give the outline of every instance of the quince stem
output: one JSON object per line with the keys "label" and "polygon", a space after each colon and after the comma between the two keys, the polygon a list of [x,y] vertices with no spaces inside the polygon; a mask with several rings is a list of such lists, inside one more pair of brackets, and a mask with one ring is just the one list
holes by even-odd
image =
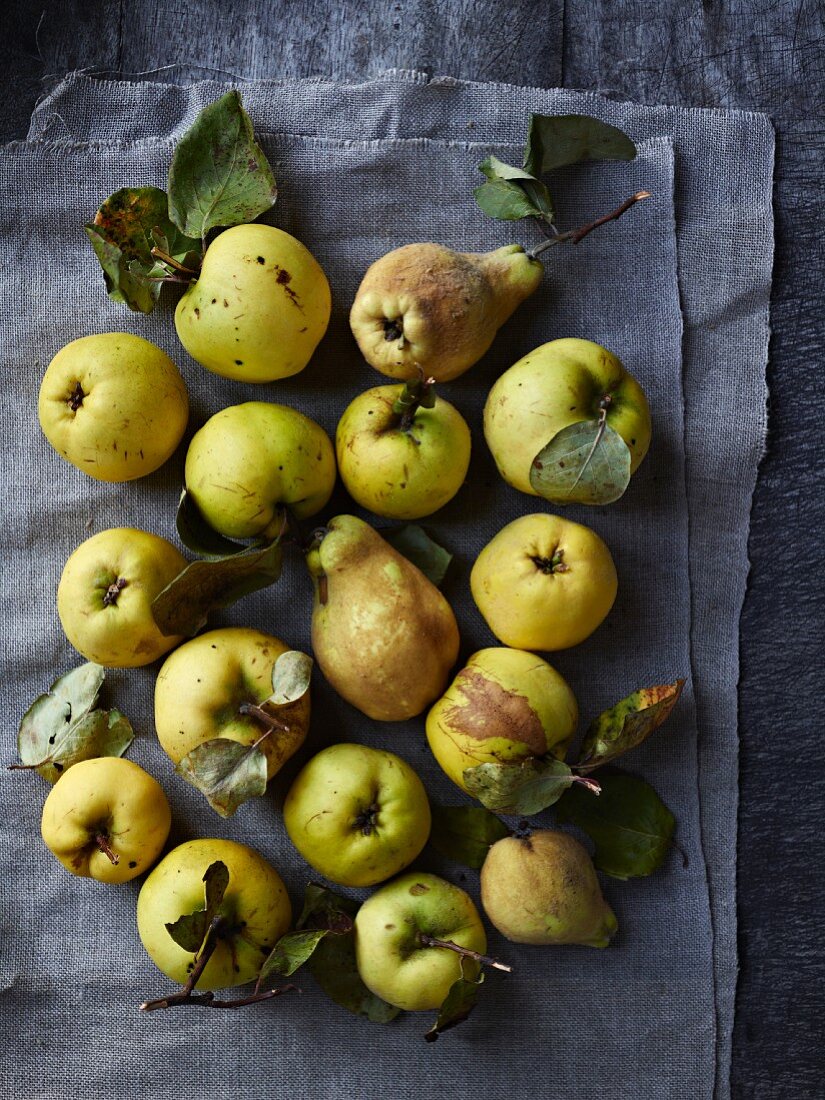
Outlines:
{"label": "quince stem", "polygon": [[458,954],[463,958],[470,958],[482,964],[511,974],[513,968],[491,957],[463,947],[452,941],[438,939],[420,931],[417,938],[422,946],[448,949]]}
{"label": "quince stem", "polygon": [[185,984],[178,992],[167,997],[144,1002],[140,1007],[142,1011],[153,1011],[181,1005],[191,1005],[209,1008],[237,1008],[267,1000],[288,992],[298,990],[295,985],[291,984],[278,988],[261,991],[257,983],[253,993],[247,997],[229,1000],[216,1000],[213,992],[195,993],[194,988],[205,968],[226,926],[226,918],[216,915],[211,922],[206,936]]}
{"label": "quince stem", "polygon": [[97,846],[107,857],[114,866],[118,865],[119,861],[119,857],[112,849],[110,845],[108,836],[101,831],[95,834],[95,842]]}
{"label": "quince stem", "polygon": [[421,407],[432,408],[436,402],[433,388],[435,381],[435,377],[426,377],[422,368],[417,365],[419,377],[407,381],[402,392],[393,404],[393,411],[399,418],[398,427],[402,432],[410,433],[417,410]]}
{"label": "quince stem", "polygon": [[595,229],[611,221],[616,220],[638,202],[651,196],[649,191],[638,191],[629,197],[615,209],[607,214],[603,215],[584,225],[574,229],[559,233],[541,242],[527,252],[528,258],[535,259],[544,251],[556,245],[569,242],[575,245],[579,243]]}
{"label": "quince stem", "polygon": [[286,733],[290,732],[290,727],[275,717],[268,711],[262,707],[251,703],[242,703],[239,707],[239,713],[253,718],[266,727],[265,732],[250,748],[255,748],[276,729]]}
{"label": "quince stem", "polygon": [[197,272],[192,269],[186,267],[176,260],[170,255],[155,245],[149,252],[155,258],[160,260],[171,267],[176,271],[193,277],[197,277]]}

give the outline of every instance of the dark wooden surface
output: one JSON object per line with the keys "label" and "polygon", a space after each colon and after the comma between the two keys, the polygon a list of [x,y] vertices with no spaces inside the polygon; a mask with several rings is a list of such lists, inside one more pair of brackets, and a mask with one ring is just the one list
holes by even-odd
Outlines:
{"label": "dark wooden surface", "polygon": [[825,311],[822,162],[825,145],[825,6],[817,0],[434,0],[363,4],[360,0],[228,3],[224,0],[182,0],[161,4],[82,0],[5,0],[0,57],[5,88],[0,103],[0,140],[24,137],[31,108],[50,79],[77,68],[165,79],[205,76],[286,78],[322,74],[358,79],[395,66],[474,79],[594,90],[647,103],[754,108],[772,115],[779,133],[776,184],[777,252],[772,312],[769,449],[757,485],[751,529],[752,574],[742,622],[741,737],[742,748],[739,853],[740,967],[732,1088],[736,1098],[801,1100],[825,1095],[822,1038],[825,921],[819,847],[825,788],[825,760],[818,694],[825,639],[825,589],[821,581],[825,516],[821,453]]}

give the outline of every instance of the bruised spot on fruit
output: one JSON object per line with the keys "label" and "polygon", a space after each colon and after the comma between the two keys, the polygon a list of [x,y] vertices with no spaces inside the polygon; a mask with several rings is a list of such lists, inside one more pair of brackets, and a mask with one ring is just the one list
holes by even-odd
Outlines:
{"label": "bruised spot on fruit", "polygon": [[266,262],[264,257],[262,256],[258,256],[257,258],[257,262],[262,265]]}
{"label": "bruised spot on fruit", "polygon": [[137,867],[137,861],[133,860],[131,860],[128,865],[130,869],[133,869]]}
{"label": "bruised spot on fruit", "polygon": [[200,318],[200,309],[196,306],[193,311],[196,318]]}
{"label": "bruised spot on fruit", "polygon": [[410,895],[419,896],[429,892],[430,887],[422,883],[414,883],[409,889]]}
{"label": "bruised spot on fruit", "polygon": [[450,707],[444,712],[444,718],[451,727],[472,738],[483,741],[496,737],[525,744],[534,755],[541,756],[547,752],[547,740],[544,728],[537,714],[524,696],[506,690],[497,683],[472,668],[466,668],[457,676],[456,689],[464,697],[464,702]]}

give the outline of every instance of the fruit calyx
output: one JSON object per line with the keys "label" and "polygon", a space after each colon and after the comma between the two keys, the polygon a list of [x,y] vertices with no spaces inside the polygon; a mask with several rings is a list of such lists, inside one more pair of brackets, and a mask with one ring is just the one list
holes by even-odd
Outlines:
{"label": "fruit calyx", "polygon": [[359,813],[355,818],[353,823],[353,827],[361,832],[363,836],[369,836],[373,831],[377,829],[380,807],[377,802],[373,802],[367,809]]}
{"label": "fruit calyx", "polygon": [[79,380],[77,381],[68,399],[68,405],[72,412],[76,412],[82,405],[86,395]]}
{"label": "fruit calyx", "polygon": [[440,939],[423,932],[419,931],[417,935],[417,939],[420,946],[446,949],[450,950],[464,958],[469,958],[479,963],[508,973],[512,973],[512,967],[491,957],[461,946],[453,941]]}
{"label": "fruit calyx", "polygon": [[404,340],[403,319],[399,317],[393,319],[385,318],[383,324],[384,338],[387,342],[400,341],[403,346]]}
{"label": "fruit calyx", "polygon": [[115,606],[121,593],[128,584],[127,578],[119,577],[109,585],[103,597],[103,607]]}
{"label": "fruit calyx", "polygon": [[570,567],[563,559],[564,553],[564,548],[556,547],[549,556],[535,555],[531,555],[531,559],[538,569],[546,575],[550,575],[569,571]]}

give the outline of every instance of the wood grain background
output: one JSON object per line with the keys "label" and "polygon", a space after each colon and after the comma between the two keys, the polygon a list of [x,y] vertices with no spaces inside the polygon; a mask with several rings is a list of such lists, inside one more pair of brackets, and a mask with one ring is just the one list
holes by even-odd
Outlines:
{"label": "wood grain background", "polygon": [[776,181],[777,252],[772,310],[769,449],[758,482],[751,527],[752,570],[741,630],[741,796],[739,848],[740,974],[732,1088],[735,1098],[804,1100],[825,1095],[822,1037],[825,928],[820,848],[825,804],[825,754],[818,695],[825,650],[823,431],[825,344],[825,260],[822,171],[825,142],[825,6],[821,0],[412,0],[400,3],[180,0],[158,4],[124,0],[6,0],[2,11],[0,139],[24,137],[32,107],[43,90],[69,69],[144,74],[146,79],[297,77],[321,74],[358,79],[395,66],[470,79],[586,89],[647,103],[753,108],[772,115],[779,135]]}

